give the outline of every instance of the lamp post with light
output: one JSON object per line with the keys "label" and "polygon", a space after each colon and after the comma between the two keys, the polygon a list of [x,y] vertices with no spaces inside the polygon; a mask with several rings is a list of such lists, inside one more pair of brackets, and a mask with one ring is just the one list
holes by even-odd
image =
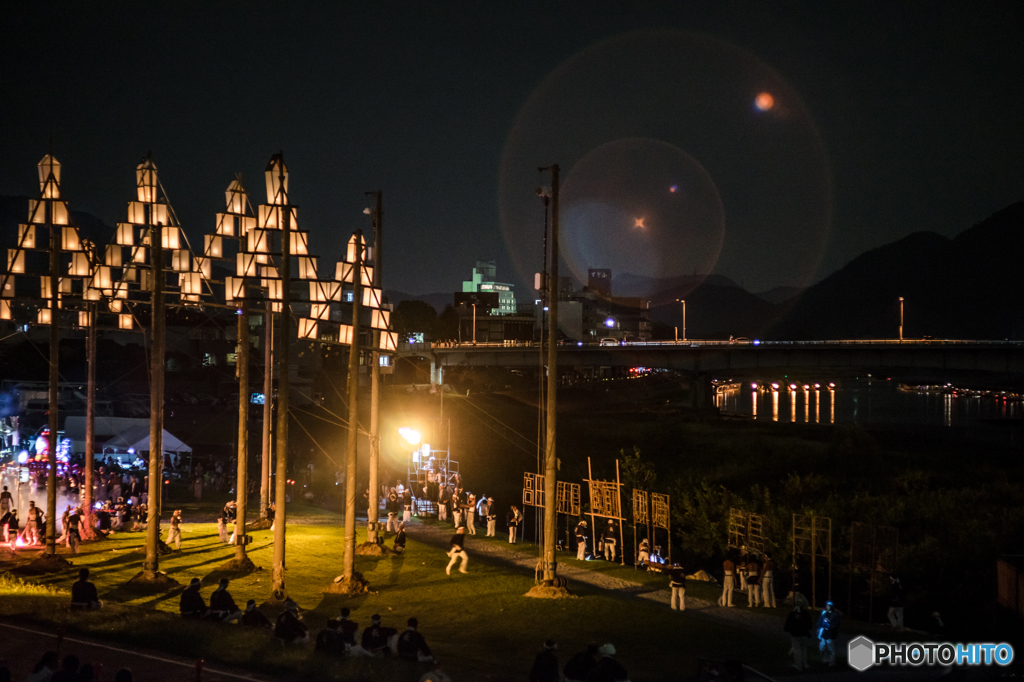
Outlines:
{"label": "lamp post with light", "polygon": [[472,316],[472,342],[475,346],[476,342],[476,303],[471,303],[473,311]]}
{"label": "lamp post with light", "polygon": [[686,303],[685,299],[679,299],[675,299],[682,304],[682,339],[685,343],[686,339]]}
{"label": "lamp post with light", "polygon": [[904,304],[904,298],[899,296],[900,314],[899,335],[899,339],[902,343],[903,340]]}

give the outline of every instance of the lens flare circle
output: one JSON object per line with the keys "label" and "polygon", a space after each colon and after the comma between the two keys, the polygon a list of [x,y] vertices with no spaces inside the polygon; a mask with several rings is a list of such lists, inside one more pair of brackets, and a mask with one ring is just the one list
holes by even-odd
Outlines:
{"label": "lens flare circle", "polygon": [[[665,280],[689,274],[693,286],[700,282],[691,275],[708,273],[713,269],[721,250],[725,230],[722,203],[714,183],[703,167],[687,153],[665,142],[643,138],[631,138],[607,143],[589,152],[568,171],[562,192],[562,224],[559,244],[564,259],[576,281],[587,282],[589,268],[610,268],[614,276],[613,295],[642,296],[656,293],[660,285],[647,279]],[[669,194],[664,192],[667,177],[675,180],[679,191]]]}
{"label": "lens flare circle", "polygon": [[774,98],[769,92],[760,92],[755,99],[754,104],[757,109],[763,112],[769,111],[773,108],[775,103]]}
{"label": "lens flare circle", "polygon": [[[780,285],[804,286],[815,280],[828,241],[832,208],[832,179],[826,151],[816,124],[796,90],[777,71],[753,54],[719,38],[687,31],[648,30],[626,33],[588,47],[562,63],[537,86],[517,115],[502,150],[497,201],[506,245],[521,282],[533,282],[533,273],[541,270],[544,209],[533,190],[551,180],[537,168],[559,163],[564,173],[605,143],[634,138],[658,139],[684,151],[706,169],[721,198],[729,228],[713,271],[742,283],[754,292]],[[596,200],[589,208],[576,204],[574,211],[614,213],[621,210],[630,239],[658,231],[645,207],[621,206],[619,201]],[[688,186],[680,177],[665,178],[655,185],[663,198],[685,198]],[[665,257],[636,274],[656,275],[667,268]],[[772,107],[764,112],[755,105],[760,92],[771,95]],[[634,218],[646,216],[644,231],[632,228]]]}

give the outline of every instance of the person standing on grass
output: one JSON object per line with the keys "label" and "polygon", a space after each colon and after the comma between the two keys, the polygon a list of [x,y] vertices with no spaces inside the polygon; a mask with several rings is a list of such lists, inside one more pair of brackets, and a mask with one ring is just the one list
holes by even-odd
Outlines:
{"label": "person standing on grass", "polygon": [[67,545],[73,553],[77,554],[79,550],[79,546],[81,541],[80,532],[81,509],[72,509],[72,510],[66,521],[66,527]]}
{"label": "person standing on grass", "polygon": [[806,607],[806,601],[801,594],[797,593],[794,597],[794,608],[787,616],[784,629],[791,637],[793,660],[793,667],[801,671],[807,669],[807,651],[810,645],[811,623],[811,616]]}
{"label": "person standing on grass", "polygon": [[763,605],[769,608],[777,608],[774,590],[774,580],[773,576],[774,570],[774,563],[772,559],[771,553],[766,553],[761,575],[761,593]]}
{"label": "person standing on grass", "polygon": [[449,486],[446,485],[441,487],[438,494],[438,519],[441,521],[447,521],[448,517],[448,510],[451,500],[451,491]]}
{"label": "person standing on grass", "polygon": [[475,495],[470,494],[467,503],[464,508],[464,513],[466,521],[467,530],[470,535],[476,535],[475,525],[476,499]]}
{"label": "person standing on grass", "polygon": [[670,568],[666,569],[670,579],[671,600],[670,605],[672,610],[685,611],[685,584],[686,577],[685,572],[678,564],[673,564]]}
{"label": "person standing on grass", "polygon": [[9,491],[7,486],[3,486],[3,490],[0,493],[0,515],[10,512],[13,507],[13,496]]}
{"label": "person standing on grass", "polygon": [[728,554],[723,563],[724,574],[722,595],[718,600],[718,605],[725,607],[733,607],[733,597],[735,574],[735,565],[732,559]]}
{"label": "person standing on grass", "polygon": [[459,527],[451,539],[451,548],[448,553],[450,560],[446,568],[446,574],[450,575],[453,566],[461,558],[461,563],[459,569],[460,573],[467,573],[468,556],[464,548],[465,540],[465,527]]}
{"label": "person standing on grass", "polygon": [[904,593],[902,584],[900,578],[892,575],[890,577],[892,595],[887,615],[891,625],[898,631],[904,630]]}
{"label": "person standing on grass", "polygon": [[40,511],[36,506],[34,501],[30,501],[25,531],[25,541],[31,545],[39,544],[39,537],[37,525],[37,521],[41,515]]}
{"label": "person standing on grass", "polygon": [[388,495],[386,505],[387,517],[386,532],[397,532],[398,521],[398,517],[401,507],[397,493],[393,487]]}
{"label": "person standing on grass", "polygon": [[603,540],[604,556],[607,561],[614,562],[616,558],[617,532],[613,521],[609,519],[608,524],[603,534]]}
{"label": "person standing on grass", "polygon": [[575,536],[577,543],[577,552],[576,559],[582,561],[586,559],[586,546],[587,520],[580,520],[575,529]]}
{"label": "person standing on grass", "polygon": [[756,561],[751,556],[746,565],[748,592],[748,604],[751,608],[760,606],[760,567]]}
{"label": "person standing on grass", "polygon": [[175,549],[180,550],[181,546],[181,533],[180,529],[181,519],[181,510],[174,510],[171,517],[167,543],[169,546],[173,544]]}
{"label": "person standing on grass", "polygon": [[835,666],[835,642],[838,637],[839,628],[841,623],[841,613],[834,606],[832,600],[826,602],[826,606],[819,616],[817,627],[817,632],[822,661],[829,666]]}
{"label": "person standing on grass", "polygon": [[402,496],[402,504],[403,510],[402,523],[407,523],[411,520],[413,503],[412,493],[410,488],[406,488]]}
{"label": "person standing on grass", "polygon": [[522,515],[516,505],[511,505],[506,517],[506,522],[509,533],[509,544],[516,544],[518,527],[522,520]]}
{"label": "person standing on grass", "polygon": [[497,516],[494,499],[493,497],[488,497],[486,507],[485,519],[487,524],[487,537],[496,537],[496,524]]}
{"label": "person standing on grass", "polygon": [[228,539],[226,528],[226,521],[225,516],[223,512],[218,515],[217,522],[218,535],[220,542],[227,543]]}
{"label": "person standing on grass", "polygon": [[530,682],[559,682],[561,678],[559,674],[559,666],[556,653],[557,648],[557,644],[552,638],[545,641],[542,649],[536,656],[528,678]]}

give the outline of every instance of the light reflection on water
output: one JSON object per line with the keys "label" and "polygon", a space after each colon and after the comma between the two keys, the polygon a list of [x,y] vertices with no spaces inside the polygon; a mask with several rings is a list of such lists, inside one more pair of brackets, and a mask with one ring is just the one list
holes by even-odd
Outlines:
{"label": "light reflection on water", "polygon": [[[786,423],[850,423],[866,425],[913,425],[966,426],[981,420],[1021,419],[1024,414],[1024,406],[1020,401],[1006,400],[996,396],[956,395],[951,393],[898,390],[896,382],[859,380],[841,382],[833,389],[826,386],[794,389],[781,382],[778,390],[772,390],[772,377],[760,379],[750,379],[719,387],[715,395],[715,405],[724,413],[742,415]],[[749,388],[755,383],[759,386],[755,389]]]}

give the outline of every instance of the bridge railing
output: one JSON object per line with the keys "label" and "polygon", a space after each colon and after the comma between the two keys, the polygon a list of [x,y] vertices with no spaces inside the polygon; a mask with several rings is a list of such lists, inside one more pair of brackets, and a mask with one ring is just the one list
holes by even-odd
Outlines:
{"label": "bridge railing", "polygon": [[[730,346],[771,347],[826,347],[847,346],[852,347],[875,346],[905,346],[909,347],[932,346],[971,346],[1018,347],[1024,345],[1024,341],[1008,340],[932,339],[862,339],[840,340],[750,340],[746,339],[720,340],[689,339],[676,341],[624,341],[617,345],[597,342],[580,342],[564,341],[559,345],[567,349],[601,349],[635,347],[671,348],[676,347],[696,348]],[[448,341],[419,344],[400,344],[400,350],[432,350],[457,349],[462,350],[512,348],[536,348],[539,344],[533,341],[473,342]]]}

